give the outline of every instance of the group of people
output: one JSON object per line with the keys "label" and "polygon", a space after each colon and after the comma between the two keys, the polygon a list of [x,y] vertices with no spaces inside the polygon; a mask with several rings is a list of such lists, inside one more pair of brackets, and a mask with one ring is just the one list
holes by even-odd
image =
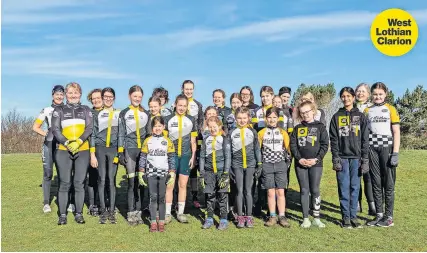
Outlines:
{"label": "group of people", "polygon": [[[44,108],[34,124],[34,130],[45,137],[43,155],[44,178],[43,183],[44,213],[50,212],[50,186],[55,162],[59,178],[59,225],[67,224],[67,211],[74,211],[76,223],[86,223],[82,215],[85,195],[85,183],[88,175],[89,214],[99,215],[99,224],[116,223],[115,211],[116,179],[118,164],[125,166],[128,182],[127,199],[128,205],[127,220],[130,225],[142,224],[142,204],[145,187],[149,194],[150,232],[165,231],[165,225],[173,221],[172,210],[176,210],[176,219],[183,224],[188,222],[185,210],[189,178],[193,205],[200,209],[198,195],[199,183],[203,188],[206,205],[206,216],[202,229],[214,227],[214,211],[218,205],[220,218],[218,230],[228,229],[230,212],[238,228],[254,227],[253,215],[259,215],[264,208],[269,215],[264,225],[290,227],[285,214],[290,169],[293,158],[300,191],[303,220],[300,227],[326,227],[320,218],[321,204],[320,184],[323,170],[323,159],[330,146],[333,168],[336,172],[343,228],[361,228],[362,224],[358,221],[357,212],[361,210],[361,180],[362,176],[370,215],[376,217],[365,225],[385,227],[393,226],[394,187],[400,142],[399,116],[393,106],[385,102],[388,90],[385,84],[378,82],[370,87],[363,82],[354,89],[346,86],[339,93],[343,106],[333,116],[327,130],[325,112],[317,106],[312,93],[301,94],[293,109],[288,105],[291,94],[290,87],[281,87],[277,95],[271,86],[263,86],[260,91],[262,106],[254,105],[254,94],[250,86],[245,86],[230,96],[231,109],[225,105],[226,93],[220,89],[212,91],[213,105],[205,108],[193,96],[195,85],[190,79],[182,83],[181,92],[169,107],[169,92],[162,87],[155,88],[148,102],[149,111],[141,105],[144,95],[143,89],[136,84],[129,89],[130,106],[122,110],[114,109],[115,91],[111,88],[95,89],[87,96],[93,108],[81,104],[82,89],[78,83],[69,83],[65,87],[58,85],[52,89],[52,106]],[[41,129],[43,121],[48,123],[48,132]],[[308,219],[311,209],[313,220]],[[94,202],[98,195],[99,206]]]}

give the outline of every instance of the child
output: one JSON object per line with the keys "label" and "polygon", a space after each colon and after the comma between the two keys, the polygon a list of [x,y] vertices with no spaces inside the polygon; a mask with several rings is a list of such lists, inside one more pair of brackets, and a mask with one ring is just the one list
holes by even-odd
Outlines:
{"label": "child", "polygon": [[[295,158],[295,167],[298,181],[300,186],[301,198],[301,203],[303,214],[303,222],[301,225],[302,228],[308,228],[312,225],[322,228],[326,226],[320,220],[320,206],[321,202],[319,189],[323,167],[323,159],[328,149],[329,144],[328,135],[325,125],[314,119],[317,107],[312,101],[306,101],[297,106],[297,110],[299,117],[300,124],[295,127],[291,137],[291,149],[292,153]],[[309,213],[309,203],[310,193],[314,209],[313,212],[314,219],[311,224],[308,217]]]}
{"label": "child", "polygon": [[169,101],[168,91],[164,88],[160,86],[161,87],[158,87],[153,90],[152,97],[159,97],[161,102],[160,105],[161,105],[160,112],[162,117],[164,117],[172,115],[172,109],[171,111],[168,107],[167,109],[167,104]]}
{"label": "child", "polygon": [[[231,143],[232,155],[232,172],[234,175],[236,181],[237,191],[237,204],[238,220],[237,228],[244,228],[246,222],[246,227],[253,227],[252,206],[252,194],[251,190],[254,179],[254,174],[259,177],[262,167],[261,154],[256,131],[249,127],[250,121],[250,110],[246,107],[239,107],[236,111],[237,128],[231,130],[228,134]],[[246,211],[246,216],[243,216],[243,199],[245,199]]]}
{"label": "child", "polygon": [[264,224],[269,227],[273,226],[277,223],[276,210],[276,195],[277,197],[277,205],[279,212],[279,224],[284,227],[291,227],[285,216],[285,199],[284,190],[287,186],[287,165],[290,161],[289,156],[289,137],[286,131],[278,127],[279,113],[279,108],[274,107],[267,109],[266,114],[268,127],[261,130],[258,134],[259,142],[261,147],[263,160],[262,179],[262,188],[268,190],[268,203],[270,215],[269,220]]}
{"label": "child", "polygon": [[218,116],[221,122],[224,122],[225,120],[232,112],[231,108],[225,106],[225,100],[226,96],[225,92],[221,89],[217,89],[215,90],[214,90],[212,95],[213,97],[213,101],[215,105],[215,107],[218,111]]}
{"label": "child", "polygon": [[207,217],[203,226],[203,229],[209,229],[214,223],[213,217],[215,206],[215,201],[218,201],[220,209],[220,223],[218,229],[220,230],[224,230],[228,228],[227,214],[228,214],[227,206],[228,198],[228,193],[230,188],[229,181],[229,172],[231,164],[231,152],[229,139],[223,135],[222,127],[222,123],[216,115],[207,119],[207,124],[210,132],[210,136],[204,138],[201,149],[199,162],[202,185],[204,188],[207,210]]}
{"label": "child", "polygon": [[293,129],[293,121],[292,117],[287,109],[283,109],[281,96],[275,95],[273,99],[273,106],[279,109],[279,123],[280,121],[279,127],[280,127],[289,133],[292,133]]}
{"label": "child", "polygon": [[[150,232],[155,232],[157,231],[164,232],[165,228],[165,205],[166,185],[173,184],[175,176],[175,149],[171,140],[167,137],[163,137],[163,131],[165,128],[165,124],[164,119],[160,116],[155,116],[151,123],[152,131],[152,135],[145,139],[141,151],[139,163],[139,170],[138,177],[140,184],[146,187],[148,183],[150,198],[150,219],[151,221]],[[157,212],[157,207],[159,210],[159,221],[158,224],[156,218]]]}
{"label": "child", "polygon": [[[295,125],[301,123],[300,121],[299,123],[300,118],[300,114],[296,111],[298,109],[298,105],[305,101],[309,101],[315,104],[316,104],[314,96],[311,92],[307,92],[303,94],[302,93],[298,100],[297,105],[295,108],[295,110],[292,114],[294,118],[293,122],[294,122]],[[317,110],[315,113],[314,119],[320,122],[326,126],[326,115],[323,109],[317,109]]]}
{"label": "child", "polygon": [[151,98],[150,96],[148,103],[149,107],[149,111],[150,117],[151,119],[155,117],[156,116],[162,116],[161,113],[161,100],[160,98],[156,96],[152,96]]}

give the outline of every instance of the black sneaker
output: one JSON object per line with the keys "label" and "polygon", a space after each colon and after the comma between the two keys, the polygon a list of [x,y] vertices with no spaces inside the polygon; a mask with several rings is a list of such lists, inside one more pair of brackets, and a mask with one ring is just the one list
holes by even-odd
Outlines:
{"label": "black sneaker", "polygon": [[371,221],[366,223],[367,226],[376,226],[378,223],[379,222],[381,221],[383,217],[378,215],[377,214],[376,218]]}
{"label": "black sneaker", "polygon": [[342,222],[341,226],[343,227],[341,228],[351,229],[353,228],[351,223],[350,219],[343,219]]}
{"label": "black sneaker", "polygon": [[383,217],[376,225],[380,227],[390,227],[394,226],[393,219],[392,217]]}
{"label": "black sneaker", "polygon": [[108,216],[109,218],[109,213],[105,210],[101,209],[101,215],[99,217],[99,224],[106,224],[107,222]]}
{"label": "black sneaker", "polygon": [[354,228],[363,228],[362,224],[359,222],[357,218],[354,218],[350,220],[351,224],[353,227]]}
{"label": "black sneaker", "polygon": [[67,223],[67,216],[65,215],[60,215],[58,222],[58,225],[66,225]]}
{"label": "black sneaker", "polygon": [[85,220],[84,219],[82,213],[76,213],[75,217],[75,221],[79,224],[85,224]]}
{"label": "black sneaker", "polygon": [[117,223],[115,215],[115,211],[113,210],[114,211],[110,211],[109,214],[108,218],[111,224],[115,224]]}
{"label": "black sneaker", "polygon": [[99,211],[97,206],[95,205],[91,205],[90,204],[89,209],[87,214],[93,216],[99,216]]}

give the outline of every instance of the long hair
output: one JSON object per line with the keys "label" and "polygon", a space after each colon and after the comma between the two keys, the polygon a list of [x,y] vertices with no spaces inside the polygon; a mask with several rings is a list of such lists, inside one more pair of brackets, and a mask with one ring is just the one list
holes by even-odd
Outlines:
{"label": "long hair", "polygon": [[240,95],[242,92],[242,91],[246,89],[247,90],[250,92],[250,98],[249,102],[252,103],[254,103],[254,97],[253,92],[250,86],[243,86],[240,91]]}
{"label": "long hair", "polygon": [[[128,94],[130,95],[135,92],[141,92],[142,96],[144,95],[143,89],[138,85],[133,85],[135,86],[130,87]],[[142,106],[140,102],[139,107],[139,111],[144,112],[144,108]]]}
{"label": "long hair", "polygon": [[222,130],[223,124],[222,122],[218,117],[212,116],[210,117],[206,120],[205,121],[206,126],[208,126],[209,122],[213,122],[217,124],[220,130],[221,135],[225,135],[224,134],[223,128]]}
{"label": "long hair", "polygon": [[207,126],[207,119],[206,121],[208,111],[213,110],[217,113],[217,117],[218,116],[218,112],[216,108],[213,106],[209,106],[205,109],[204,113],[204,117],[205,119],[203,125],[203,129],[200,130],[203,131]]}
{"label": "long hair", "polygon": [[294,116],[297,123],[294,125],[301,123],[303,120],[300,114],[300,108],[301,108],[308,105],[309,106],[310,106],[314,113],[315,116],[317,114],[318,109],[316,103],[314,103],[310,101],[306,101],[302,102],[295,107],[296,110],[293,112],[293,116]]}

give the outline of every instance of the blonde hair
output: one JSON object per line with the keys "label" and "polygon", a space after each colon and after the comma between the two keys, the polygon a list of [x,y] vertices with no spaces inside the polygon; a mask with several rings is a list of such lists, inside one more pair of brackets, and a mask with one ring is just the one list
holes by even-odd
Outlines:
{"label": "blonde hair", "polygon": [[314,113],[314,116],[316,116],[318,109],[316,103],[314,103],[310,101],[302,101],[304,102],[300,102],[294,109],[293,115],[294,121],[295,122],[297,122],[297,124],[301,123],[303,120],[300,114],[300,108],[301,108],[308,105],[309,106],[310,106]]}
{"label": "blonde hair", "polygon": [[223,124],[221,120],[216,116],[212,116],[206,120],[205,123],[207,127],[209,124],[209,122],[213,122],[217,124],[217,125],[220,129],[220,133],[223,134],[224,134],[224,131],[222,130]]}
{"label": "blonde hair", "polygon": [[302,98],[305,97],[310,97],[310,101],[311,99],[313,103],[316,103],[314,95],[309,91],[301,95],[299,99],[301,104],[302,102],[306,101]]}
{"label": "blonde hair", "polygon": [[82,90],[80,85],[79,84],[75,82],[70,82],[72,83],[68,83],[65,87],[65,92],[67,93],[70,88],[73,88],[78,90],[80,94],[82,94]]}
{"label": "blonde hair", "polygon": [[102,90],[98,88],[91,90],[88,95],[87,98],[88,101],[91,102],[92,102],[92,97],[93,93],[97,93],[97,92],[101,93],[102,96]]}
{"label": "blonde hair", "polygon": [[368,93],[368,99],[367,99],[369,102],[371,94],[370,86],[367,84],[362,82],[361,84],[360,82],[360,84],[356,86],[355,92],[357,93],[357,90],[362,87],[364,87]]}

